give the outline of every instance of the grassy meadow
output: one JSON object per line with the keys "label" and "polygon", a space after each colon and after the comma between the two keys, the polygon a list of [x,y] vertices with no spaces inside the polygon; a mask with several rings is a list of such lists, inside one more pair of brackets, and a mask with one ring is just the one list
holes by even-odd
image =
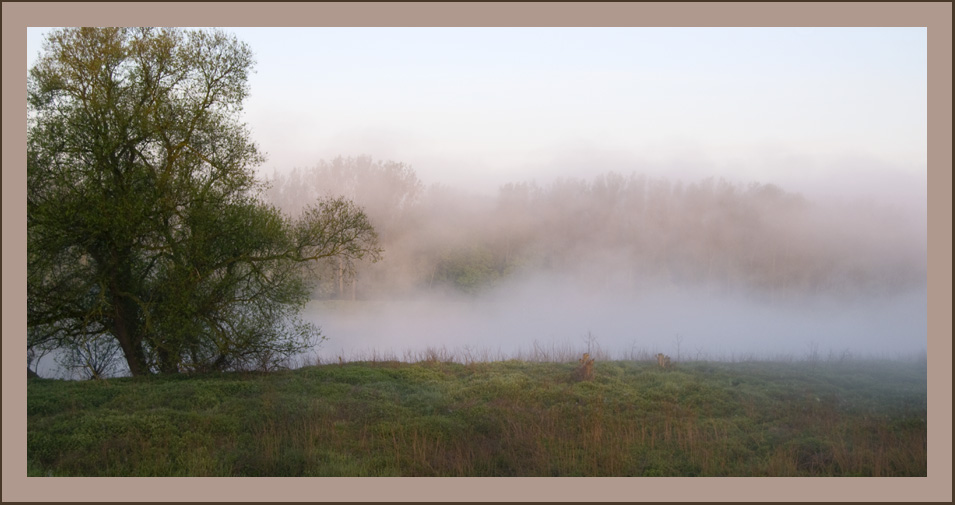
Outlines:
{"label": "grassy meadow", "polygon": [[166,376],[83,381],[28,379],[28,476],[926,476],[926,363],[922,360],[688,361],[663,368],[655,361],[552,362],[511,360],[462,363],[433,354],[417,362],[375,360],[325,364],[275,372]]}

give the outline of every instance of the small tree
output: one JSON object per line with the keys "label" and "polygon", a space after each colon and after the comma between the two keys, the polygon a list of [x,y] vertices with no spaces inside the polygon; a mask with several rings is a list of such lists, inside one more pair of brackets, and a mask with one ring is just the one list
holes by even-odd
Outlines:
{"label": "small tree", "polygon": [[84,339],[77,339],[62,349],[60,354],[56,359],[61,368],[68,371],[71,377],[80,377],[86,379],[104,379],[116,374],[119,368],[118,360],[120,351],[115,339],[102,335],[94,335]]}
{"label": "small tree", "polygon": [[56,30],[46,40],[45,52],[28,74],[28,345],[71,347],[91,335],[107,335],[119,346],[133,375],[191,369],[227,369],[254,361],[263,354],[280,358],[308,348],[321,334],[297,315],[309,297],[300,264],[324,258],[380,258],[377,235],[362,210],[344,199],[326,199],[293,220],[260,199],[265,186],[255,179],[254,167],[263,160],[239,118],[253,61],[249,47],[223,32],[144,28],[83,28]]}

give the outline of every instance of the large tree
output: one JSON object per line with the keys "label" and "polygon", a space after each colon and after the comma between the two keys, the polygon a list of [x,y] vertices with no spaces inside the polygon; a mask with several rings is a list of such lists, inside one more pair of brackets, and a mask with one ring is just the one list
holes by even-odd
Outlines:
{"label": "large tree", "polygon": [[270,357],[287,356],[307,348],[320,333],[297,316],[309,294],[300,264],[333,257],[377,259],[381,252],[375,232],[362,210],[342,198],[322,200],[293,220],[260,198],[264,188],[253,170],[263,160],[240,116],[254,57],[247,46],[224,32],[142,28],[82,28],[55,30],[46,41],[43,54],[28,75],[28,337],[30,346],[67,346],[105,337],[116,340],[133,375],[200,368],[229,369]]}

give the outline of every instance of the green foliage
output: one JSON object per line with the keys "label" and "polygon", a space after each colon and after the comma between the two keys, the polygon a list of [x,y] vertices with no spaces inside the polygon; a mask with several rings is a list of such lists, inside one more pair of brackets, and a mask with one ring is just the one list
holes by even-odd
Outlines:
{"label": "green foliage", "polygon": [[173,376],[73,382],[33,379],[28,382],[28,473],[37,476],[760,476],[926,476],[925,365],[891,362],[863,362],[813,367],[806,363],[686,363],[668,372],[649,362],[598,362],[592,381],[574,381],[575,363],[529,363],[513,360],[472,366],[441,362],[338,364],[265,374],[204,374],[185,381]]}
{"label": "green foliage", "polygon": [[475,294],[493,285],[501,275],[496,266],[492,252],[487,247],[474,246],[447,252],[443,254],[435,269],[434,282],[447,284],[464,293]]}
{"label": "green foliage", "polygon": [[84,28],[53,31],[28,78],[28,320],[30,348],[67,347],[105,337],[118,344],[133,375],[190,370],[272,369],[291,355],[311,346],[320,333],[297,317],[309,294],[300,264],[331,257],[349,260],[380,256],[376,233],[362,210],[342,198],[322,200],[294,221],[260,199],[264,186],[255,179],[254,167],[263,160],[239,116],[254,58],[246,45],[222,32],[143,28]]}

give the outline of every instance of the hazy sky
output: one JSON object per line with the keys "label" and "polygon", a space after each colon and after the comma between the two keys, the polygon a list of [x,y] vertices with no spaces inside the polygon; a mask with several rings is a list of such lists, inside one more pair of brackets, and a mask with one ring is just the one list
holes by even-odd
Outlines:
{"label": "hazy sky", "polygon": [[[320,159],[364,154],[410,164],[425,183],[442,182],[491,191],[502,183],[559,176],[587,177],[608,170],[699,176],[725,176],[745,181],[781,182],[798,191],[838,173],[871,180],[872,185],[898,189],[897,178],[911,175],[924,192],[927,151],[927,41],[925,28],[226,28],[252,47],[257,60],[245,117],[268,158],[262,172],[312,166]],[[27,38],[31,64],[39,50],[43,29],[29,29]]]}

